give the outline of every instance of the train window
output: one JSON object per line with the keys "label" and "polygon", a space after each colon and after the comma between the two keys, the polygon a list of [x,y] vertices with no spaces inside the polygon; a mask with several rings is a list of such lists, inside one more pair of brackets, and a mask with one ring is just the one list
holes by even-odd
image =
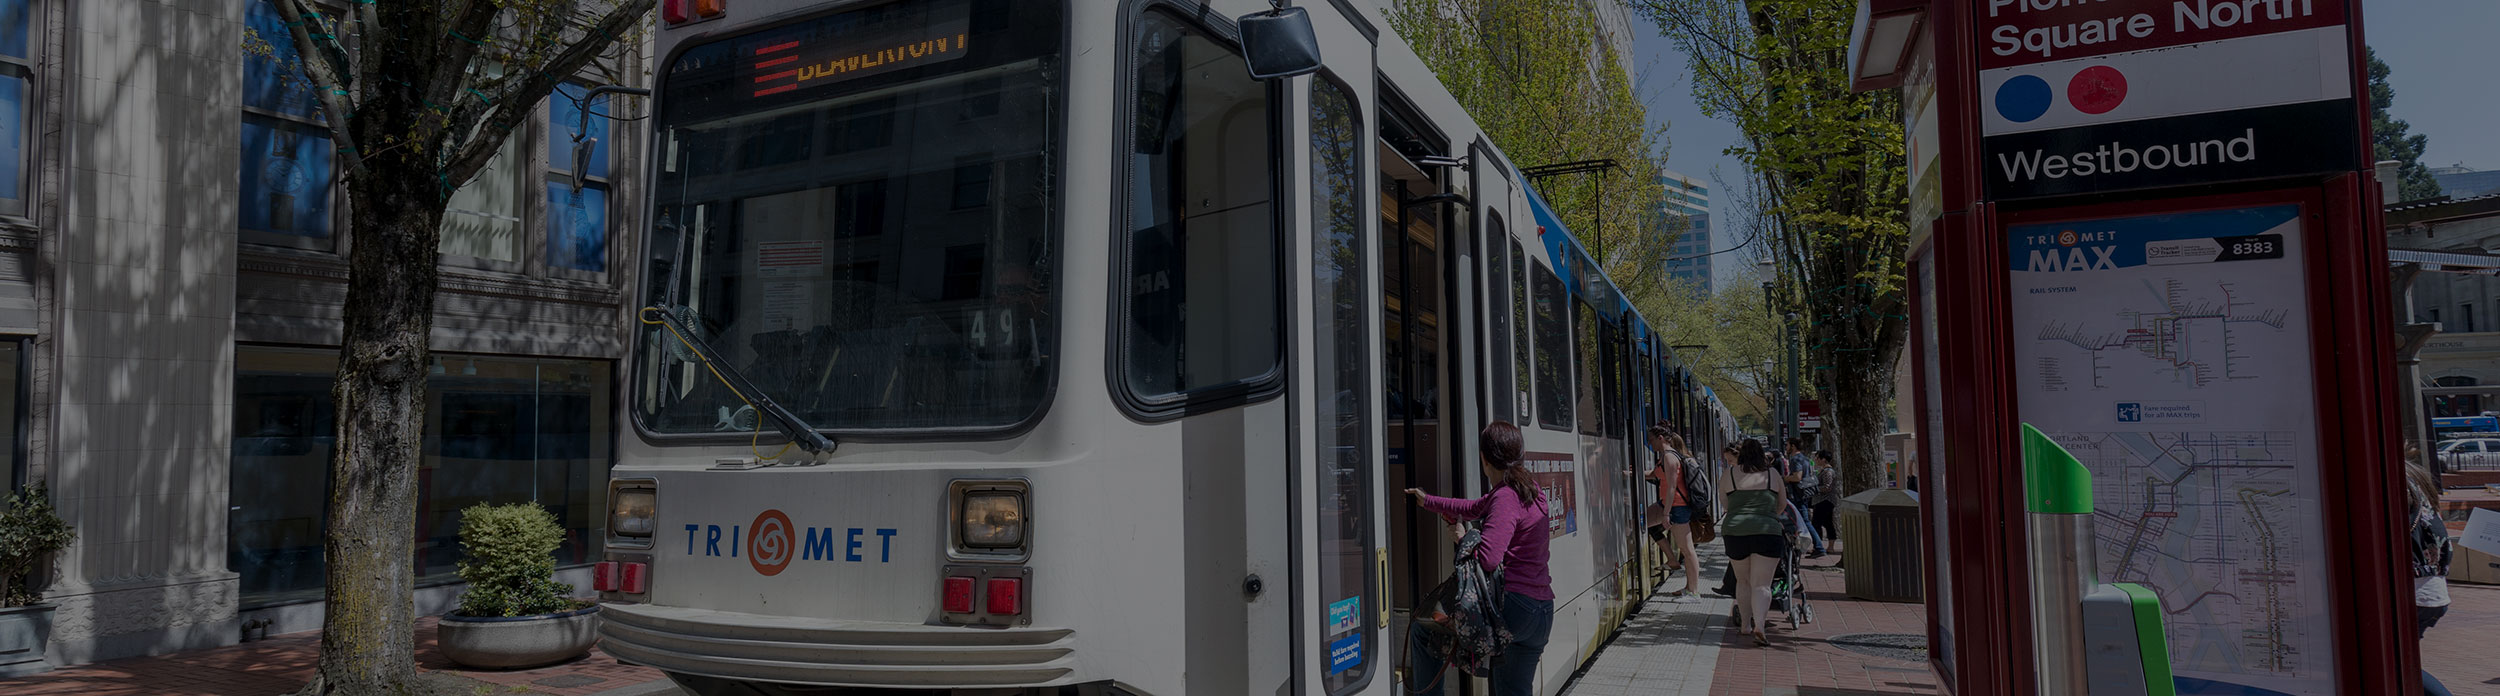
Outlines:
{"label": "train window", "polygon": [[1576,359],[1570,361],[1574,374],[1574,382],[1578,385],[1577,396],[1578,423],[1580,432],[1587,435],[1598,435],[1604,418],[1603,375],[1599,352],[1602,340],[1598,333],[1600,321],[1593,308],[1583,300],[1575,299],[1571,303],[1572,308],[1570,316],[1574,337],[1577,343]]}
{"label": "train window", "polygon": [[1489,270],[1486,297],[1489,311],[1491,347],[1485,361],[1491,381],[1488,389],[1492,418],[1517,424],[1521,400],[1514,397],[1516,376],[1507,367],[1510,353],[1513,349],[1511,305],[1518,300],[1511,290],[1509,244],[1505,243],[1506,229],[1498,216],[1488,213],[1486,231]]}
{"label": "train window", "polygon": [[[997,3],[980,19],[968,0],[923,0],[828,14],[691,46],[661,69],[652,224],[643,274],[645,302],[675,314],[760,391],[816,427],[837,431],[1007,431],[1036,415],[1050,396],[1056,371],[1058,218],[1061,198],[1064,8],[1060,3]],[[749,437],[755,420],[744,396],[717,381],[670,330],[646,324],[639,338],[634,411],[641,425],[657,433]],[[803,78],[781,65],[835,54],[845,45],[940,35],[969,50],[934,51],[922,58]],[[991,108],[999,115],[965,121],[958,116]]]}
{"label": "train window", "polygon": [[[1318,646],[1324,664],[1348,642],[1354,643],[1352,655],[1378,655],[1366,619],[1379,609],[1373,591],[1372,480],[1375,424],[1370,420],[1370,372],[1378,361],[1367,340],[1380,296],[1366,287],[1367,244],[1363,224],[1368,214],[1361,200],[1366,180],[1360,155],[1369,141],[1356,104],[1342,88],[1324,78],[1310,81],[1312,277],[1313,342],[1314,422],[1322,425],[1316,433],[1315,459],[1320,468],[1320,549],[1317,592],[1324,638]],[[1366,682],[1377,660],[1363,660],[1329,672],[1324,689],[1332,693]]]}
{"label": "train window", "polygon": [[1539,423],[1549,429],[1568,431],[1573,425],[1574,419],[1570,376],[1573,359],[1570,352],[1568,293],[1557,276],[1542,261],[1533,263],[1533,313],[1535,389]]}
{"label": "train window", "polygon": [[1237,394],[1242,384],[1260,382],[1277,373],[1282,350],[1277,287],[1278,266],[1268,99],[1264,84],[1252,79],[1237,50],[1213,40],[1198,28],[1157,12],[1142,17],[1132,38],[1135,79],[1128,167],[1125,258],[1129,283],[1122,334],[1127,395],[1147,405],[1178,403],[1192,394]]}
{"label": "train window", "polygon": [[1533,343],[1530,336],[1530,297],[1527,289],[1528,277],[1528,257],[1523,248],[1516,239],[1510,239],[1510,307],[1512,339],[1516,347],[1513,356],[1513,371],[1516,376],[1513,399],[1519,406],[1521,423],[1532,417],[1530,413],[1533,409],[1531,386],[1533,382]]}

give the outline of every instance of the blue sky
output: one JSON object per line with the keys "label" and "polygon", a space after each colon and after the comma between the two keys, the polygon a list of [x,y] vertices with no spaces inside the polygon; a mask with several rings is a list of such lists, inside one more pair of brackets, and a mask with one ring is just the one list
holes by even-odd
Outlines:
{"label": "blue sky", "polygon": [[[2500,3],[2493,0],[2363,0],[2364,30],[2383,61],[2389,63],[2396,96],[2393,114],[2411,124],[2412,132],[2430,137],[2424,163],[2431,166],[2467,165],[2477,169],[2500,169],[2500,77],[2492,73],[2500,63],[2500,49],[2490,44],[2500,26]],[[1739,138],[1733,125],[1701,115],[1690,96],[1691,79],[1674,44],[1636,14],[1634,47],[1636,91],[1645,102],[1652,125],[1667,125],[1670,169],[1711,183],[1715,221],[1734,221],[1722,189],[1742,181],[1742,164],[1721,152]],[[1724,249],[1743,240],[1742,232],[1714,223],[1714,249]]]}

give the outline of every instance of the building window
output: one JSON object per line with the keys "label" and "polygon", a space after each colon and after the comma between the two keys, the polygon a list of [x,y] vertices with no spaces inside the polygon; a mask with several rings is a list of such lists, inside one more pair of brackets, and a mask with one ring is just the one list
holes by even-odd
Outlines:
{"label": "building window", "polygon": [[963,159],[953,171],[951,209],[960,210],[975,208],[986,205],[990,198],[991,156],[983,155]]}
{"label": "building window", "polygon": [[[564,543],[556,550],[559,564],[575,565],[597,560],[603,535],[605,482],[613,456],[611,366],[608,362],[437,354],[428,380],[414,552],[419,584],[456,582],[459,514],[473,504],[535,501],[547,508],[564,528]],[[323,589],[323,550],[328,479],[336,429],[331,391],[337,363],[334,350],[237,346],[229,521],[229,567],[239,574],[245,608],[319,599]]]}
{"label": "building window", "polygon": [[37,41],[34,0],[0,0],[0,214],[25,215],[27,211],[25,200],[32,168],[35,101],[32,88]]}
{"label": "building window", "polygon": [[2460,304],[2459,316],[2462,326],[2460,333],[2471,333],[2477,331],[2476,324],[2476,316],[2473,303]]}
{"label": "building window", "polygon": [[[238,213],[243,242],[331,250],[335,224],[332,211],[335,153],[311,84],[282,16],[268,0],[257,0],[246,9],[247,45],[244,51],[244,87]],[[0,0],[22,9],[29,0]]]}
{"label": "building window", "polygon": [[485,261],[487,266],[515,270],[522,256],[522,199],[519,191],[521,139],[517,130],[479,172],[450,197],[442,217],[438,249],[444,256],[463,256]]}
{"label": "building window", "polygon": [[598,273],[607,271],[609,203],[612,191],[610,101],[606,94],[584,99],[590,89],[570,82],[560,86],[549,100],[549,117],[546,188],[547,206],[545,217],[546,265],[552,269]]}

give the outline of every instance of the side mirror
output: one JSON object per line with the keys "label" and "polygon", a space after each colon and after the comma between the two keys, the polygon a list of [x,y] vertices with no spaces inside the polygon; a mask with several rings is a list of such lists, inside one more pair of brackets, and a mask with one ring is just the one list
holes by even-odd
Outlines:
{"label": "side mirror", "polygon": [[1251,77],[1260,80],[1283,78],[1315,72],[1321,65],[1320,51],[1307,13],[1300,7],[1279,7],[1270,11],[1255,13],[1238,18],[1244,54]]}

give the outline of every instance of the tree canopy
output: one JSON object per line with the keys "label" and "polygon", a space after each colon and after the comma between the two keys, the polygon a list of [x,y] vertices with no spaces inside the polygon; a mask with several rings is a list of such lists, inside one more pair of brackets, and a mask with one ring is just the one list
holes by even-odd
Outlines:
{"label": "tree canopy", "polygon": [[2391,68],[2376,55],[2374,48],[2365,48],[2368,62],[2368,84],[2372,123],[2372,138],[2376,158],[2381,161],[2396,161],[2400,163],[2399,202],[2434,198],[2443,194],[2442,188],[2420,160],[2427,148],[2427,135],[2409,133],[2410,126],[2405,120],[2394,118],[2391,112],[2395,98],[2395,92],[2390,81]]}

